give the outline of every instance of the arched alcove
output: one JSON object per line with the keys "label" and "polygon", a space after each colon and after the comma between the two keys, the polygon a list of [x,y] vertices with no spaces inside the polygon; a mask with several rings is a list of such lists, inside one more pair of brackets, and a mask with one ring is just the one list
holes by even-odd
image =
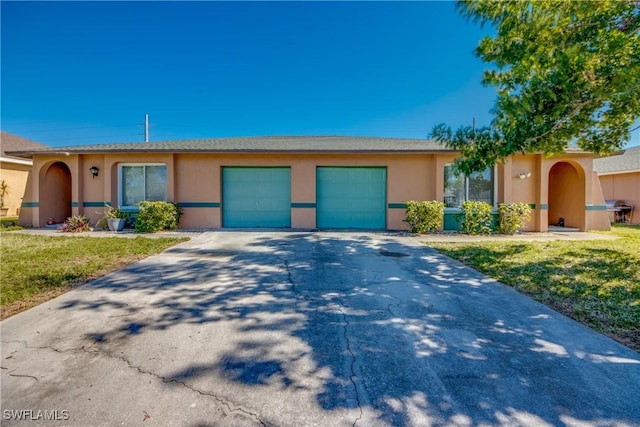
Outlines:
{"label": "arched alcove", "polygon": [[40,193],[39,201],[40,223],[42,225],[46,224],[48,218],[52,218],[56,223],[64,222],[66,218],[70,217],[72,213],[71,206],[71,173],[67,165],[62,162],[55,162],[46,168],[46,171],[40,175],[40,181],[39,185]]}
{"label": "arched alcove", "polygon": [[548,192],[549,196],[548,211],[548,215],[549,225],[558,225],[560,218],[564,218],[564,223],[566,227],[577,228],[584,232],[586,226],[585,219],[585,186],[584,173],[577,169],[581,167],[568,162],[561,161],[553,165],[549,173],[549,187]]}

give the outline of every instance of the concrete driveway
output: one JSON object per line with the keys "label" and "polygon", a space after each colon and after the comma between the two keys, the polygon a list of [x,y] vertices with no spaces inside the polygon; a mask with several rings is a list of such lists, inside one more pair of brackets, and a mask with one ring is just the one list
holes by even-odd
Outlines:
{"label": "concrete driveway", "polygon": [[210,232],[2,322],[2,425],[140,425],[147,426],[270,425],[291,426],[509,425],[640,426],[640,355],[426,247],[411,237],[382,233]]}

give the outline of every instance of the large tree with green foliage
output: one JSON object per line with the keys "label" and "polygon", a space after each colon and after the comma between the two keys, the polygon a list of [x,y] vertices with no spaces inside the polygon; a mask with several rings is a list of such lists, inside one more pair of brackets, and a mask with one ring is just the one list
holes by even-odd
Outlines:
{"label": "large tree with green foliage", "polygon": [[607,153],[621,148],[629,139],[631,126],[640,115],[640,2],[636,0],[560,1],[556,0],[518,1],[471,0],[457,2],[458,10],[469,19],[482,24],[491,24],[496,31],[495,36],[484,38],[476,49],[476,55],[492,66],[484,72],[483,83],[498,89],[491,125],[475,129],[468,125],[453,131],[445,124],[436,125],[430,136],[463,153],[458,166],[465,173],[482,170],[515,153],[541,152],[547,154],[561,153],[570,145],[596,153]]}

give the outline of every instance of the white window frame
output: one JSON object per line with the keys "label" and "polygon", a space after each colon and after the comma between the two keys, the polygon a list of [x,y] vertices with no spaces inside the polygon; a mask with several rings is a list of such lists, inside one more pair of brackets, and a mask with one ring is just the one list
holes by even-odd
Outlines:
{"label": "white window frame", "polygon": [[[497,209],[498,191],[498,172],[497,165],[494,165],[493,170],[493,184],[492,205],[494,209]],[[469,201],[469,177],[465,174],[464,180],[465,190],[464,188],[465,196],[465,201]],[[452,210],[460,210],[460,207],[445,207],[445,209]],[[453,165],[452,161],[451,163],[447,163],[443,166],[445,167]],[[442,170],[443,177],[444,175],[444,167]],[[447,188],[443,188],[443,195],[446,189]]]}
{"label": "white window frame", "polygon": [[[138,206],[134,205],[132,206],[123,204],[123,191],[122,184],[123,186],[122,171],[123,167],[136,166],[164,166],[166,170],[168,166],[164,163],[118,163],[118,189],[118,205],[122,210],[138,211]],[[146,173],[144,178],[146,179]],[[168,193],[166,197],[168,199]],[[146,186],[146,181],[145,182],[145,188]],[[165,190],[168,192],[168,189]],[[167,179],[168,181],[168,174]]]}

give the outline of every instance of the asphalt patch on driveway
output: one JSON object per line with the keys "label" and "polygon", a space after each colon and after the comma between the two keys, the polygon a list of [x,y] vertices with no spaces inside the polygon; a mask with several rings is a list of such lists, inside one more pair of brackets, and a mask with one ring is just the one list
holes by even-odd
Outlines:
{"label": "asphalt patch on driveway", "polygon": [[395,252],[383,250],[378,253],[383,256],[390,257],[398,258],[410,256],[408,254],[397,252]]}

